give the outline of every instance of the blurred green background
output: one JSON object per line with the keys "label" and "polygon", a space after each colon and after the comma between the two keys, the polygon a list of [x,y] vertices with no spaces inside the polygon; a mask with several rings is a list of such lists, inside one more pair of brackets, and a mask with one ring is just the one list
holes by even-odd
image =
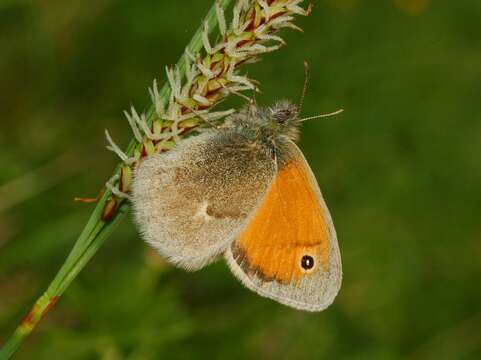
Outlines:
{"label": "blurred green background", "polygon": [[[481,1],[392,0],[388,1],[316,0],[313,15],[297,20],[306,33],[284,31],[289,46],[246,68],[250,76],[261,81],[263,94],[257,100],[264,105],[282,97],[298,100],[303,81],[303,59],[310,60],[312,76],[304,111],[305,116],[345,108],[344,115],[305,123],[300,144],[313,168],[335,221],[344,264],[344,284],[333,306],[321,313],[301,313],[257,296],[241,286],[221,261],[197,273],[186,273],[166,265],[140,239],[129,217],[125,220],[19,352],[17,359],[188,359],[193,358],[338,359],[481,359]],[[147,88],[154,77],[164,81],[163,66],[175,63],[212,1],[96,0],[1,0],[0,11],[0,344],[7,338],[31,304],[53,278],[88,217],[93,206],[71,202],[74,196],[95,196],[118,160],[105,149],[104,128],[109,128],[120,144],[126,145],[132,135],[120,112],[132,103],[141,109],[149,106]]]}

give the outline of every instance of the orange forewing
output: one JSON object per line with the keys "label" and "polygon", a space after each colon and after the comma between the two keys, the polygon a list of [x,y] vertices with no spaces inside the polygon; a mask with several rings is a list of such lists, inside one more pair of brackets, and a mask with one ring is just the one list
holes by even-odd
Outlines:
{"label": "orange forewing", "polygon": [[[292,157],[279,170],[272,184],[250,223],[245,228],[235,243],[233,254],[237,261],[246,272],[254,273],[267,281],[275,280],[284,284],[295,282],[305,275],[319,269],[319,265],[326,271],[329,263],[329,232],[325,214],[316,190],[317,185],[310,175],[310,169],[306,168],[305,160],[298,157]],[[311,255],[315,260],[315,266],[307,272],[301,266],[301,258],[305,255]]]}

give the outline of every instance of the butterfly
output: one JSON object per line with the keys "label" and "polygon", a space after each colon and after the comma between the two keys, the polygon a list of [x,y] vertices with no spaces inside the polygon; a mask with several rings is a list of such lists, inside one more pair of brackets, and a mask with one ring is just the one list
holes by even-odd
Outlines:
{"label": "butterfly", "polygon": [[302,153],[295,143],[299,135],[299,126],[304,119],[300,119],[297,105],[284,100],[271,107],[260,107],[252,102],[228,118],[222,126],[206,130],[199,135],[184,139],[170,151],[149,156],[137,166],[133,180],[132,199],[135,219],[144,239],[172,264],[190,271],[201,269],[222,255],[232,272],[245,286],[258,294],[299,310],[321,311],[331,304],[339,291],[342,279],[341,258],[335,229],[330,214],[313,173]]}

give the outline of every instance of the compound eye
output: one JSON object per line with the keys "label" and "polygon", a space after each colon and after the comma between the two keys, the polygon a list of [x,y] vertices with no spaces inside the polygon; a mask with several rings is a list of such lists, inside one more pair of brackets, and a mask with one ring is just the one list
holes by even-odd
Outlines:
{"label": "compound eye", "polygon": [[283,109],[285,110],[280,110],[274,113],[273,116],[274,120],[282,124],[286,122],[292,115],[292,111],[288,109]]}

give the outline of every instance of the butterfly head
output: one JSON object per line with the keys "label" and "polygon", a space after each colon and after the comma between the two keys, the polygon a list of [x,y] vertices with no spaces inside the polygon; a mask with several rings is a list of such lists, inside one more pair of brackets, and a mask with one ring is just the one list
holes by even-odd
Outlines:
{"label": "butterfly head", "polygon": [[297,140],[299,136],[299,126],[300,124],[298,107],[290,101],[284,100],[279,102],[278,102],[273,106],[264,108],[259,110],[258,117],[260,127],[266,136],[274,142],[286,138],[293,141]]}

